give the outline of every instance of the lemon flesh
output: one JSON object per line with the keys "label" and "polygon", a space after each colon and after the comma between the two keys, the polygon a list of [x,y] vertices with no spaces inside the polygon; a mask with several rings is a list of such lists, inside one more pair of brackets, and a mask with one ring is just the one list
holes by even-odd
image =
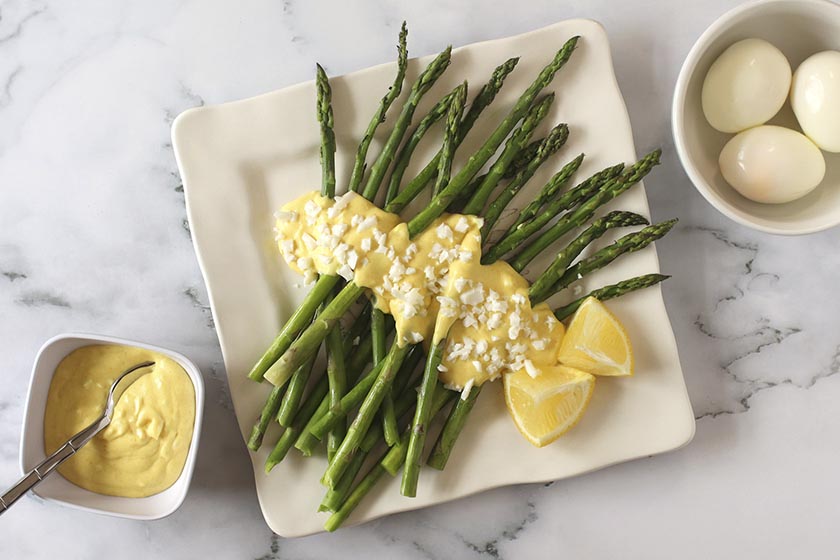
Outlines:
{"label": "lemon flesh", "polygon": [[594,298],[587,298],[573,317],[556,357],[560,363],[595,375],[610,376],[631,376],[634,370],[634,359],[631,344],[626,330],[617,318],[601,302]]}
{"label": "lemon flesh", "polygon": [[537,448],[550,444],[577,424],[588,406],[594,387],[595,378],[588,373],[565,366],[560,365],[551,367],[543,367],[537,376],[532,378],[524,369],[504,376],[504,388],[506,404],[516,426],[526,439]]}

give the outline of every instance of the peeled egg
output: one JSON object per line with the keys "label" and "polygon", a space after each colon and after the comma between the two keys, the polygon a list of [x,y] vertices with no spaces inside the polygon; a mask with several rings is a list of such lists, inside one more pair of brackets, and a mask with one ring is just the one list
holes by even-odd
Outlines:
{"label": "peeled egg", "polygon": [[733,137],[724,147],[719,158],[720,170],[725,180],[742,195],[754,201],[764,203],[784,203],[803,197],[819,185],[825,175],[825,161],[822,153],[817,146],[801,133],[784,127],[764,125],[747,130]]}
{"label": "peeled egg", "polygon": [[793,77],[791,93],[791,106],[803,131],[816,145],[829,152],[840,152],[840,51],[824,51],[811,56],[798,67]]}
{"label": "peeled egg", "polygon": [[785,103],[791,84],[791,68],[784,54],[769,42],[759,39],[745,39],[732,45],[717,58],[708,71],[703,84],[701,97],[703,110],[707,120],[716,130],[729,133],[738,132],[765,123],[773,117]]}

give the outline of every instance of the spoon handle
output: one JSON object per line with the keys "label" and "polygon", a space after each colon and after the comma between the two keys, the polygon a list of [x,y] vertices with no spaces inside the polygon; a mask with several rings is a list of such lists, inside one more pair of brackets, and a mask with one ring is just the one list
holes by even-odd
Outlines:
{"label": "spoon handle", "polygon": [[103,416],[75,435],[25,475],[5,493],[0,496],[0,515],[10,508],[16,501],[50,474],[62,463],[77,452],[80,448],[106,427],[111,422],[109,417]]}
{"label": "spoon handle", "polygon": [[8,509],[21,497],[28,491],[38,484],[64,461],[77,452],[70,442],[67,442],[28,473],[22,477],[19,481],[0,497],[0,515]]}

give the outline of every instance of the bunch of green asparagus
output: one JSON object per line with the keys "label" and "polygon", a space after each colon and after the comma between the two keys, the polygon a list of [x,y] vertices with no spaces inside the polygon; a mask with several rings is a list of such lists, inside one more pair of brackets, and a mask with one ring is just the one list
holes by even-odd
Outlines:
{"label": "bunch of green asparagus", "polygon": [[[639,182],[659,162],[660,152],[655,150],[631,166],[613,165],[567,189],[585,156],[579,155],[559,169],[503,233],[491,242],[487,237],[513,199],[542,165],[561,149],[570,134],[566,124],[556,125],[544,138],[533,138],[554,102],[554,94],[541,94],[573,54],[579,38],[573,37],[564,44],[474,153],[468,155],[456,173],[455,156],[460,144],[492,102],[519,60],[513,57],[497,67],[468,105],[466,82],[446,93],[409,133],[417,107],[450,64],[451,48],[444,49],[419,75],[410,90],[377,157],[368,165],[368,155],[375,133],[401,93],[408,65],[405,23],[399,37],[397,72],[393,83],[381,101],[360,142],[347,188],[374,202],[381,199],[385,211],[399,213],[428,188],[431,201],[407,222],[410,237],[418,235],[446,211],[483,216],[484,265],[503,258],[518,272],[560,238],[584,226],[530,286],[532,303],[543,301],[625,254],[640,250],[669,232],[676,220],[648,226],[645,217],[617,210],[596,219],[597,210]],[[248,376],[255,381],[270,380],[274,386],[248,440],[249,449],[259,450],[269,424],[277,421],[283,430],[265,462],[266,473],[284,459],[293,447],[308,457],[324,442],[329,463],[322,480],[327,489],[320,510],[332,513],[324,526],[332,532],[342,524],[385,472],[394,477],[402,469],[401,494],[415,497],[427,437],[436,418],[442,425],[426,464],[443,470],[482,387],[475,387],[463,398],[442,386],[437,375],[447,339],[432,345],[426,356],[421,345],[397,344],[392,319],[377,309],[364,289],[337,276],[321,275]],[[322,195],[335,197],[335,140],[329,80],[322,67],[316,66],[317,114],[321,138]],[[567,319],[589,295],[605,300],[657,284],[668,277],[650,273],[595,290],[556,309],[557,319]],[[416,147],[440,120],[443,128],[439,151],[414,178],[404,180]],[[610,229],[646,225],[583,258],[582,253]],[[315,358],[323,345],[327,358],[324,371],[315,371]],[[365,305],[359,315],[349,313],[357,302]],[[340,321],[352,315],[348,329]]]}

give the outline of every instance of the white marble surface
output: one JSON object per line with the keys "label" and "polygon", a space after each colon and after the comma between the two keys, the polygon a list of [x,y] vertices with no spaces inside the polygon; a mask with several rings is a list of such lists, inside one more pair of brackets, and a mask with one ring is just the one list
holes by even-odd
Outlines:
{"label": "white marble surface", "polygon": [[[662,1],[400,2],[388,0],[339,3],[247,1],[49,2],[11,0],[0,3],[0,372],[0,481],[12,482],[18,475],[19,432],[30,365],[41,342],[55,333],[72,330],[101,332],[158,343],[185,352],[203,367],[208,390],[203,440],[192,489],[181,510],[159,522],[133,522],[75,512],[28,498],[0,519],[0,558],[101,558],[118,549],[121,558],[316,558],[353,556],[423,558],[591,558],[826,557],[836,554],[840,455],[840,421],[836,412],[840,385],[840,300],[835,296],[840,229],[798,239],[761,235],[727,221],[699,198],[680,168],[670,138],[669,108],[672,89],[682,58],[707,24],[737,2],[730,0],[684,3]],[[316,59],[335,75],[391,59],[398,22],[409,20],[413,55],[521,32],[568,17],[592,17],[604,23],[611,37],[619,81],[629,108],[639,152],[663,145],[665,164],[646,182],[654,218],[681,217],[679,228],[658,245],[663,270],[676,276],[663,287],[698,422],[696,440],[683,450],[554,484],[501,489],[432,509],[396,516],[333,535],[285,541],[272,535],[260,517],[245,448],[236,429],[203,285],[190,242],[168,130],[173,117],[188,107],[242,98],[309,79]]]}

